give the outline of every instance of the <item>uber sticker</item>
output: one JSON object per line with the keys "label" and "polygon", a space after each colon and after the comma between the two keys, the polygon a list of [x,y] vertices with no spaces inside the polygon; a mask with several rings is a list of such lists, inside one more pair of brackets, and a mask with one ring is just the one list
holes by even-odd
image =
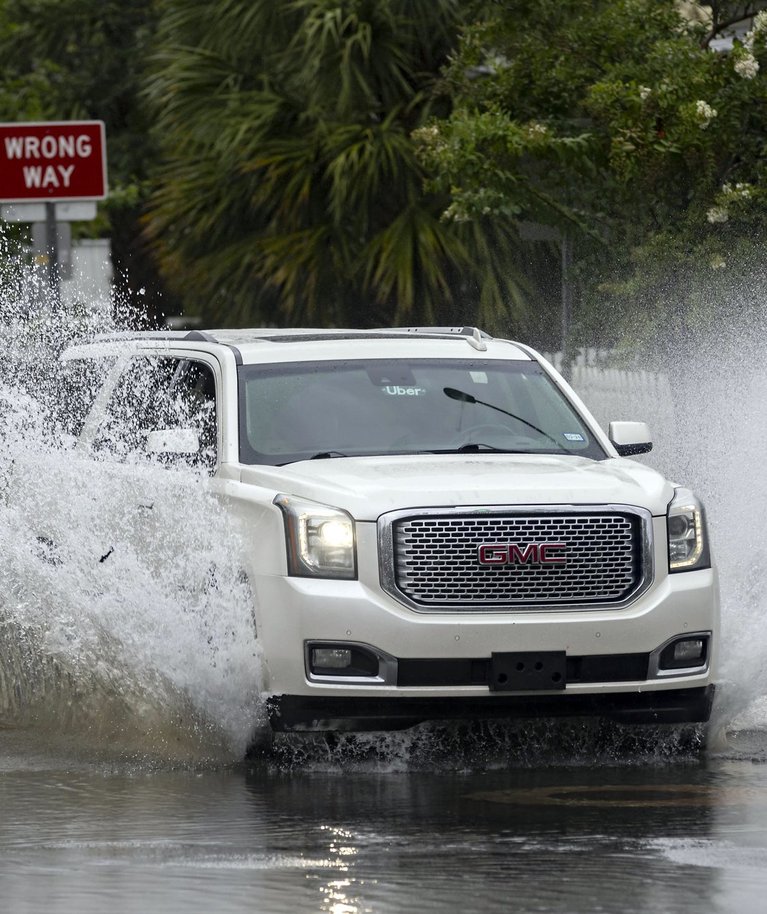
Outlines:
{"label": "uber sticker", "polygon": [[563,435],[567,441],[582,442],[586,440],[583,435],[579,433],[563,433]]}
{"label": "uber sticker", "polygon": [[419,387],[392,385],[388,385],[382,388],[383,392],[391,396],[420,396],[426,394],[426,389]]}

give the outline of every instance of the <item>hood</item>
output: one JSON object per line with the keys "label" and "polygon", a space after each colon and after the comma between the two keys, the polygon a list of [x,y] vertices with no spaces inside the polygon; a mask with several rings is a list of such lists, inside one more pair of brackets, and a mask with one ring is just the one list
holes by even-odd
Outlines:
{"label": "hood", "polygon": [[475,454],[350,457],[303,461],[280,467],[248,466],[241,469],[241,481],[345,509],[358,521],[375,521],[381,514],[394,510],[425,507],[477,506],[482,505],[623,504],[644,507],[656,515],[665,514],[673,493],[673,486],[657,471],[626,458],[615,458],[599,461],[568,455],[515,455]]}

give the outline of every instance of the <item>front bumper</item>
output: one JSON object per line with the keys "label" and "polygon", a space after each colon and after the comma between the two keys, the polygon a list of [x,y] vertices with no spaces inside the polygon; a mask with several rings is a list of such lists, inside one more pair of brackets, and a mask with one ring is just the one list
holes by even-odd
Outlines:
{"label": "front bumper", "polygon": [[[714,569],[664,576],[628,608],[582,611],[541,611],[522,613],[417,613],[391,599],[378,588],[359,581],[336,581],[267,575],[250,578],[254,587],[256,623],[263,656],[263,689],[270,694],[421,698],[446,696],[473,698],[489,693],[484,679],[461,674],[461,664],[488,661],[495,652],[565,652],[569,664],[580,665],[579,675],[567,670],[567,692],[635,691],[703,687],[713,682],[717,663],[719,623],[718,589]],[[398,679],[374,682],[312,681],[306,667],[306,644],[317,642],[366,644],[399,661]],[[654,675],[645,660],[671,639],[697,632],[711,632],[711,647],[707,658],[708,670],[662,678]],[[436,661],[445,662],[445,678],[406,678],[406,671],[415,662]],[[631,672],[616,678],[611,669],[614,659],[627,672],[626,655],[632,655]],[[604,664],[608,671],[593,673],[584,668]]]}
{"label": "front bumper", "polygon": [[716,687],[712,684],[704,687],[630,693],[541,695],[465,698],[393,698],[286,695],[272,697],[268,701],[268,712],[272,729],[278,732],[313,731],[371,731],[404,729],[425,721],[542,718],[555,717],[602,717],[633,724],[663,724],[702,723],[709,720]]}

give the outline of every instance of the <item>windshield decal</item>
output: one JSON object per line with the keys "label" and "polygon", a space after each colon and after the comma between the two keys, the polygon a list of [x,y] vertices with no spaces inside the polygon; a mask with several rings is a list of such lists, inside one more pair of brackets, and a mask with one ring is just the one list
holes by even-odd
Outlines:
{"label": "windshield decal", "polygon": [[405,387],[397,385],[388,385],[383,388],[383,392],[391,396],[420,396],[426,394],[426,389],[422,387]]}

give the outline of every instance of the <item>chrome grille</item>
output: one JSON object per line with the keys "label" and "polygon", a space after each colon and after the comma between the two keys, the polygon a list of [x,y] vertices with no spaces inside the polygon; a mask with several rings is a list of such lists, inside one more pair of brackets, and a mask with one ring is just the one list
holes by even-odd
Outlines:
{"label": "chrome grille", "polygon": [[[586,509],[523,513],[499,510],[479,513],[436,513],[390,517],[385,523],[391,530],[384,540],[389,546],[392,575],[383,575],[385,589],[416,608],[482,611],[508,607],[533,609],[548,606],[623,604],[648,582],[650,519],[635,509],[615,510],[611,505],[612,510]],[[566,563],[546,565],[524,562],[487,566],[479,562],[479,546],[490,544],[518,544],[523,548],[530,543],[565,543]]]}

